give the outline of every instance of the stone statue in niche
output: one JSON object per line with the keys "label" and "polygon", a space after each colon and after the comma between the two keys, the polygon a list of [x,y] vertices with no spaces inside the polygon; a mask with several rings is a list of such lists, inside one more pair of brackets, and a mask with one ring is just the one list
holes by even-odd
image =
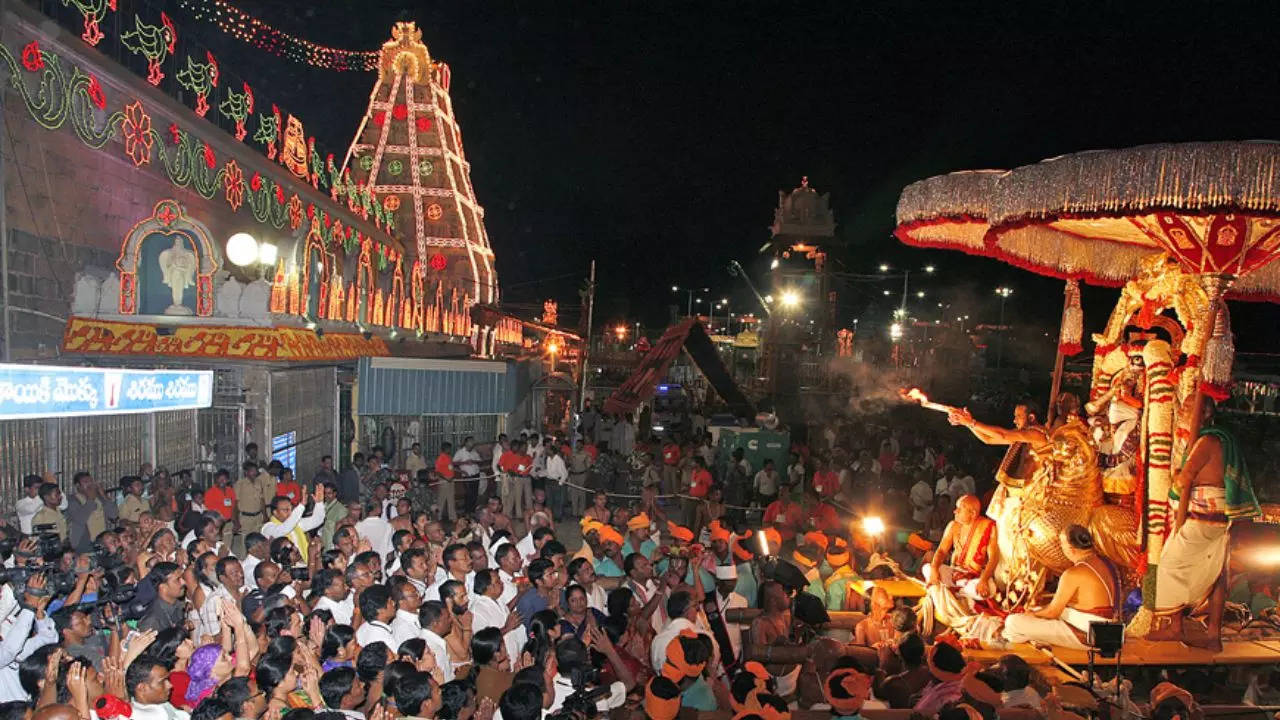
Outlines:
{"label": "stone statue in niche", "polygon": [[183,304],[183,296],[186,288],[194,285],[198,261],[196,254],[186,247],[181,236],[175,236],[173,246],[160,252],[157,259],[161,271],[164,284],[170,287],[172,295],[172,304],[164,310],[165,315],[194,315],[193,310]]}

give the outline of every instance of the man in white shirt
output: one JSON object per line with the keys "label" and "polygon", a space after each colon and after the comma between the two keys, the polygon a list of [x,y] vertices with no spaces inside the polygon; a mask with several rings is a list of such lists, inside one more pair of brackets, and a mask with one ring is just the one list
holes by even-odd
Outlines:
{"label": "man in white shirt", "polygon": [[463,514],[467,514],[476,506],[479,494],[483,489],[475,479],[480,476],[479,465],[481,457],[475,447],[473,436],[466,436],[462,444],[453,455],[452,461],[460,476],[459,481],[464,484],[465,504]]}
{"label": "man in white shirt", "polygon": [[209,643],[219,642],[222,627],[221,616],[221,600],[226,599],[234,603],[236,607],[240,607],[245,581],[242,567],[238,559],[233,556],[226,556],[218,560],[215,566],[215,572],[218,585],[212,594],[207,595],[199,611],[195,635],[197,646]]}
{"label": "man in white shirt", "polygon": [[414,442],[405,457],[404,468],[409,474],[410,478],[416,479],[419,471],[427,468],[427,462],[422,454],[420,443]]}
{"label": "man in white shirt", "polygon": [[452,661],[449,656],[447,644],[444,638],[452,629],[453,617],[444,604],[438,601],[428,601],[423,603],[419,613],[419,621],[423,629],[422,636],[426,642],[427,648],[435,658],[437,666],[442,673],[444,682],[452,681],[455,675]]}
{"label": "man in white shirt", "polygon": [[[53,619],[45,615],[45,609],[52,597],[32,595],[29,591],[44,588],[46,580],[39,575],[28,580],[28,591],[24,592],[22,604],[16,615],[12,626],[5,631],[3,641],[0,641],[0,702],[20,701],[29,703],[31,699],[23,688],[19,678],[19,663],[44,645],[59,643],[59,638]],[[36,630],[35,635],[30,637],[33,625]]]}
{"label": "man in white shirt", "polygon": [[976,483],[974,478],[960,470],[956,469],[950,481],[947,494],[954,498],[958,498],[967,495],[976,495]]}
{"label": "man in white shirt", "polygon": [[[715,572],[716,587],[715,598],[722,619],[728,611],[734,609],[744,609],[748,607],[747,599],[735,591],[738,579],[738,573],[735,565],[716,565]],[[724,624],[729,637],[734,657],[740,657],[742,633],[740,624],[725,620]]]}
{"label": "man in white shirt", "polygon": [[172,690],[168,669],[158,661],[144,655],[129,666],[126,671],[125,680],[126,691],[131,701],[131,720],[189,720],[190,714],[171,705],[169,700]]}
{"label": "man in white shirt", "polygon": [[700,629],[695,623],[698,613],[698,605],[693,601],[692,594],[684,590],[678,590],[671,593],[666,602],[666,611],[670,620],[655,636],[651,644],[651,662],[655,672],[661,671],[666,654],[667,647],[671,640],[685,630],[699,633]]}
{"label": "man in white shirt", "polygon": [[397,609],[394,618],[390,624],[392,632],[392,638],[394,645],[390,646],[394,650],[398,649],[402,643],[407,640],[420,637],[422,633],[422,628],[419,622],[418,612],[423,602],[422,596],[410,580],[404,576],[395,576],[390,583],[392,599]]}
{"label": "man in white shirt", "polygon": [[787,469],[787,482],[792,492],[803,492],[804,488],[805,467],[803,461],[798,453],[791,453],[791,461]]}
{"label": "man in white shirt", "polygon": [[269,541],[261,533],[251,532],[245,536],[245,555],[241,561],[244,576],[250,581],[255,577],[255,570],[258,564],[268,559],[269,549]]}
{"label": "man in white shirt", "polygon": [[394,530],[390,523],[381,516],[382,502],[374,500],[365,504],[365,511],[366,517],[355,525],[355,530],[358,536],[369,541],[373,550],[378,553],[385,565],[386,558],[392,550],[392,538]]}
{"label": "man in white shirt", "polygon": [[410,548],[399,558],[402,562],[401,567],[407,579],[416,589],[424,602],[429,599],[428,590],[437,578],[428,576],[427,550],[420,548]]}
{"label": "man in white shirt", "polygon": [[932,509],[934,498],[934,493],[930,483],[925,478],[922,473],[910,490],[909,497],[912,507],[913,522],[923,525]]}
{"label": "man in white shirt", "polygon": [[499,600],[505,589],[498,570],[481,570],[476,573],[469,606],[472,616],[472,634],[489,627],[498,628],[503,634],[503,641],[509,657],[519,658],[523,645],[527,639],[519,614],[511,611]]}
{"label": "man in white shirt", "polygon": [[554,531],[544,524],[548,522],[543,515],[535,513],[531,516],[534,526],[515,546],[521,554],[522,561],[526,564],[539,556],[542,546],[551,540],[555,539]]}
{"label": "man in white shirt", "polygon": [[779,477],[772,459],[765,459],[762,470],[757,473],[754,479],[754,488],[762,507],[766,507],[777,498]]}
{"label": "man in white shirt", "polygon": [[[497,478],[500,478],[503,472],[499,464],[501,457],[510,448],[508,437],[505,433],[498,435],[497,441],[491,446],[491,461],[490,474],[494,480],[495,486],[497,486]],[[484,496],[488,488],[489,480],[485,479],[480,482],[479,492],[481,496]]]}
{"label": "man in white shirt", "polygon": [[[44,481],[39,475],[27,475],[24,480],[24,496],[15,502],[15,509],[21,530],[24,535],[33,535],[32,520],[45,504],[38,494],[39,489]],[[65,511],[68,504],[67,496],[63,494],[61,502],[56,508],[60,511]]]}
{"label": "man in white shirt", "polygon": [[441,600],[439,593],[445,582],[452,580],[463,583],[464,587],[471,587],[475,574],[472,568],[471,558],[466,546],[460,543],[453,543],[443,550],[444,574],[437,572],[435,581],[428,587],[423,600]]}
{"label": "man in white shirt", "polygon": [[371,585],[360,594],[359,607],[364,620],[356,632],[357,643],[363,648],[375,642],[383,642],[394,651],[399,648],[395,643],[390,623],[396,614],[396,606],[386,585]]}
{"label": "man in white shirt", "polygon": [[565,460],[558,447],[553,442],[548,444],[546,451],[546,464],[545,471],[547,495],[548,499],[547,504],[555,518],[563,518],[565,513],[566,483],[568,479],[568,470]]}
{"label": "man in white shirt", "polygon": [[354,600],[344,573],[334,570],[325,569],[318,572],[314,581],[323,588],[321,597],[317,599],[314,608],[318,610],[326,610],[332,615],[335,623],[340,624],[351,625],[354,614]]}
{"label": "man in white shirt", "polygon": [[509,542],[498,547],[495,556],[499,570],[499,577],[502,583],[502,591],[498,598],[499,604],[506,608],[511,608],[519,592],[517,577],[521,576],[524,562],[516,546]]}
{"label": "man in white shirt", "polygon": [[306,563],[309,557],[309,541],[306,534],[322,526],[324,522],[324,486],[318,486],[313,493],[314,506],[311,514],[304,517],[305,504],[301,503],[294,507],[292,501],[283,496],[278,496],[272,501],[271,519],[261,528],[261,534],[269,540],[288,536],[301,555],[302,562]]}

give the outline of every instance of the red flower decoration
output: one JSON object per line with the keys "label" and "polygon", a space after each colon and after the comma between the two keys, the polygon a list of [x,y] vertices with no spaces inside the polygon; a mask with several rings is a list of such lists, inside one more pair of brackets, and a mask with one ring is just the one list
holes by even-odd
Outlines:
{"label": "red flower decoration", "polygon": [[139,100],[131,105],[126,107],[121,128],[125,143],[125,154],[138,166],[149,162],[153,143],[151,118],[144,110]]}
{"label": "red flower decoration", "polygon": [[43,69],[44,63],[39,45],[37,41],[33,41],[23,48],[21,56],[23,65],[27,71],[35,72]]}
{"label": "red flower decoration", "polygon": [[398,121],[403,121],[407,119],[408,111],[407,105],[403,104],[395,104],[392,113],[394,119]]}
{"label": "red flower decoration", "polygon": [[95,75],[90,75],[87,90],[88,99],[100,110],[105,110],[107,102],[105,95],[99,82]]}
{"label": "red flower decoration", "polygon": [[432,123],[431,119],[426,116],[418,116],[415,120],[416,128],[418,132],[427,132],[431,129]]}
{"label": "red flower decoration", "polygon": [[306,213],[309,220],[314,219],[316,210],[313,203],[309,203],[306,209]]}
{"label": "red flower decoration", "polygon": [[225,167],[224,186],[226,199],[233,211],[237,211],[243,201],[244,192],[243,183],[243,174],[236,161],[232,158]]}
{"label": "red flower decoration", "polygon": [[179,144],[181,140],[181,135],[179,127],[176,123],[172,123],[168,128],[172,141],[175,145]]}
{"label": "red flower decoration", "polygon": [[442,254],[433,254],[429,260],[429,266],[434,270],[438,272],[445,270],[447,266],[447,260]]}
{"label": "red flower decoration", "polygon": [[251,190],[255,192],[260,191],[262,184],[262,180],[260,174],[255,171],[250,180],[250,186]]}
{"label": "red flower decoration", "polygon": [[386,113],[383,111],[375,112],[372,118],[374,124],[380,127],[385,123],[386,117]]}
{"label": "red flower decoration", "polygon": [[203,158],[207,168],[212,169],[216,166],[216,160],[214,152],[210,145],[206,143],[203,149]]}
{"label": "red flower decoration", "polygon": [[274,186],[275,196],[278,204],[285,205],[285,198],[284,193],[282,187],[277,184]]}

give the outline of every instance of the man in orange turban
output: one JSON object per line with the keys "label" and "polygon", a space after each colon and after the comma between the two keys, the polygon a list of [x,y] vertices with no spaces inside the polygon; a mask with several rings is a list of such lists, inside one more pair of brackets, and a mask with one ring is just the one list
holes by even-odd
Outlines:
{"label": "man in orange turban", "polygon": [[652,559],[654,554],[658,547],[657,543],[651,538],[651,519],[647,513],[641,512],[629,518],[626,525],[627,533],[626,541],[621,553],[624,558],[634,552],[638,552],[645,557]]}
{"label": "man in orange turban", "polygon": [[598,531],[600,542],[600,556],[596,558],[593,566],[598,577],[620,577],[624,575],[623,569],[624,561],[620,549],[623,543],[623,537],[611,526],[604,525]]}

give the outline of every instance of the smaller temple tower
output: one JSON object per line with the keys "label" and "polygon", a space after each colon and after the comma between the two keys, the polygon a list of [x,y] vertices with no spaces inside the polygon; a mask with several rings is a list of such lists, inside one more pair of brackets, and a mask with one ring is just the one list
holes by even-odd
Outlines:
{"label": "smaller temple tower", "polygon": [[[771,282],[775,298],[782,292],[797,293],[803,306],[791,309],[776,303],[766,331],[765,370],[779,414],[786,418],[788,406],[794,401],[798,403],[800,375],[799,368],[801,347],[806,344],[816,347],[820,356],[834,350],[836,335],[836,295],[830,284],[826,260],[828,247],[834,242],[836,225],[829,203],[829,194],[820,194],[809,185],[808,178],[804,177],[799,187],[789,192],[779,190],[779,202],[771,228],[771,240],[766,250],[777,262],[771,270]],[[786,320],[816,319],[812,335],[807,327]],[[814,261],[812,266],[799,262],[801,258]]]}

